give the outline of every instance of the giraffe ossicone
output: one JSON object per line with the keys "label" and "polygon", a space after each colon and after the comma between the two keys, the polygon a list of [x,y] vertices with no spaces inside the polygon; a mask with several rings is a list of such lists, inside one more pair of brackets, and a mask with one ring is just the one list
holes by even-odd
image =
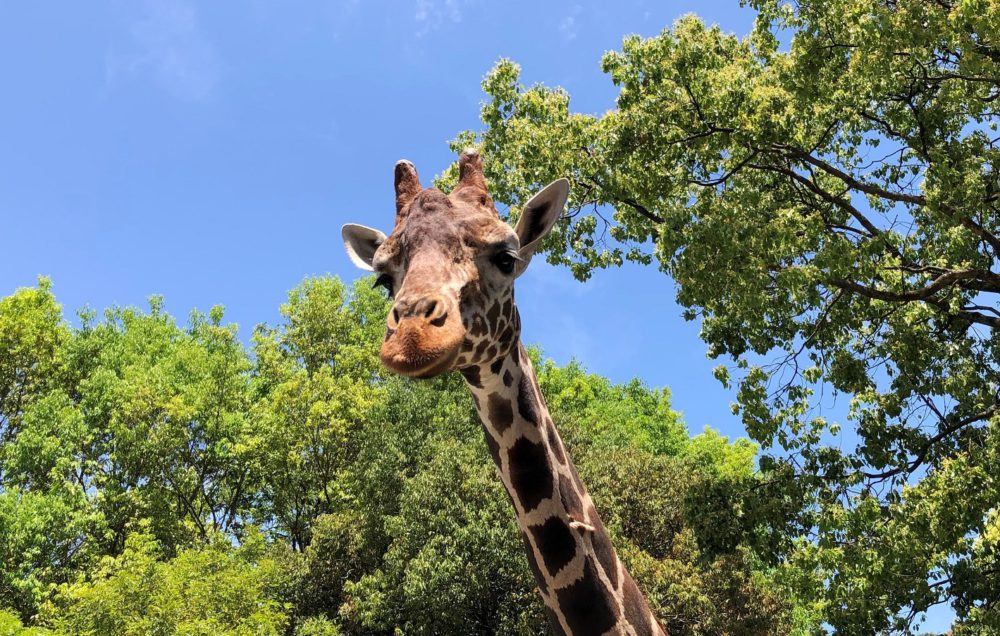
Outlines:
{"label": "giraffe ossicone", "polygon": [[513,284],[562,213],[570,190],[567,179],[558,179],[525,203],[515,229],[499,218],[489,194],[479,153],[469,149],[459,156],[459,182],[449,195],[435,188],[422,188],[414,164],[402,160],[395,165],[396,220],[391,234],[349,223],[341,230],[349,257],[357,266],[374,273],[393,299],[380,352],[381,361],[392,372],[421,379],[456,370],[463,374],[483,424],[486,442],[502,482],[511,499],[527,555],[554,632],[573,636],[606,634],[659,635],[666,633],[619,559],[606,530],[560,438],[539,389],[532,366],[520,340],[520,318],[514,301]]}

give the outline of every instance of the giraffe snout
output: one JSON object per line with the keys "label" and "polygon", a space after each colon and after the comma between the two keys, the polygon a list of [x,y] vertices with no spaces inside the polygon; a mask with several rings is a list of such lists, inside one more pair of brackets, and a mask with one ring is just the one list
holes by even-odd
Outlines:
{"label": "giraffe snout", "polygon": [[431,294],[399,296],[386,318],[387,334],[381,348],[381,359],[388,369],[396,373],[412,377],[430,377],[450,370],[465,337],[465,330],[459,317],[458,307],[452,308],[445,296]]}
{"label": "giraffe snout", "polygon": [[413,298],[401,298],[397,300],[387,318],[387,326],[391,329],[397,329],[401,321],[410,318],[414,318],[425,321],[435,326],[442,326],[448,315],[447,302],[441,295],[430,295]]}

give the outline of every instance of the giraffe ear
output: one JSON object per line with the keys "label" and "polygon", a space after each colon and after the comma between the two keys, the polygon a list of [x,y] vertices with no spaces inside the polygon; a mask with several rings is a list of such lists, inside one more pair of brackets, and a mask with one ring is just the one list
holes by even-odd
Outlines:
{"label": "giraffe ear", "polygon": [[371,264],[376,250],[387,237],[381,232],[365,226],[354,224],[345,224],[342,229],[342,235],[347,253],[352,262],[362,270],[373,271]]}
{"label": "giraffe ear", "polygon": [[569,182],[564,177],[551,183],[531,198],[523,208],[515,229],[520,244],[519,253],[520,261],[515,275],[521,275],[541,241],[549,232],[562,213],[569,193]]}

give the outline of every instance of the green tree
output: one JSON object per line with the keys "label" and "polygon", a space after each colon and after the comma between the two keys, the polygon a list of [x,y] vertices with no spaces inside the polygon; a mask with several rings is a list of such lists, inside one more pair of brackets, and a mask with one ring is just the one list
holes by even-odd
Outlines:
{"label": "green tree", "polygon": [[578,462],[580,472],[620,549],[621,556],[670,633],[682,636],[709,634],[773,634],[806,633],[817,624],[813,616],[796,617],[793,600],[776,584],[774,571],[764,567],[749,550],[743,528],[748,511],[741,508],[743,492],[757,484],[752,472],[752,456],[743,467],[741,478],[719,479],[718,474],[726,463],[705,467],[684,456],[656,455],[633,446],[585,453]]}
{"label": "green tree", "polygon": [[102,525],[88,504],[86,495],[72,484],[39,491],[25,490],[15,487],[0,492],[0,600],[2,606],[15,611],[24,619],[33,616],[39,604],[48,594],[50,585],[67,581],[92,564],[95,554],[93,545]]}
{"label": "green tree", "polygon": [[63,389],[67,363],[64,347],[73,334],[63,321],[62,312],[51,291],[51,282],[41,278],[37,288],[21,289],[0,301],[0,600],[0,604],[30,618],[51,583],[69,580],[76,570],[87,566],[93,554],[93,538],[102,532],[100,516],[94,514],[87,497],[83,450],[87,445],[89,436],[78,409]]}
{"label": "green tree", "polygon": [[[48,388],[57,385],[63,364],[62,345],[69,336],[69,330],[64,323],[61,309],[51,291],[51,281],[42,277],[38,287],[21,289],[0,301],[0,365],[0,443],[8,442],[17,435],[24,407],[34,398],[44,393]],[[5,467],[0,463],[0,476]]]}
{"label": "green tree", "polygon": [[143,521],[169,554],[197,537],[203,540],[218,531],[237,533],[250,498],[256,491],[251,427],[247,417],[250,361],[232,326],[221,325],[222,308],[213,309],[208,316],[194,312],[187,330],[177,326],[154,298],[148,314],[132,309],[111,309],[100,323],[90,311],[81,315],[82,327],[69,330],[44,278],[37,289],[23,289],[0,301],[0,362],[5,384],[0,420],[4,421],[0,459],[0,594],[25,619],[31,618],[53,584],[65,583],[92,566],[96,558],[121,552],[127,535]]}
{"label": "green tree", "polygon": [[579,442],[606,448],[613,448],[631,445],[659,454],[677,454],[688,441],[688,433],[678,413],[671,408],[669,389],[648,389],[637,378],[624,385],[614,385],[608,379],[592,374],[587,374],[576,360],[561,368],[551,360],[540,361],[540,352],[533,351],[541,390],[556,422],[572,417],[582,428]]}
{"label": "green tree", "polygon": [[42,622],[58,633],[118,634],[123,635],[214,634],[258,636],[283,634],[288,620],[285,609],[269,592],[282,578],[277,562],[266,555],[265,544],[259,535],[250,535],[240,548],[235,548],[222,536],[213,537],[199,549],[183,549],[172,559],[164,560],[158,543],[148,534],[131,534],[121,555],[104,559],[88,579],[60,586],[53,600],[43,608]]}
{"label": "green tree", "polygon": [[26,628],[16,614],[0,609],[0,634],[7,636],[51,636],[51,632],[43,628],[35,627],[30,627]]}
{"label": "green tree", "polygon": [[344,509],[350,499],[345,471],[358,450],[357,438],[362,427],[372,421],[386,397],[377,369],[377,346],[381,325],[372,317],[388,310],[383,296],[363,282],[349,289],[337,278],[308,278],[289,293],[289,302],[280,307],[285,323],[275,328],[259,325],[253,335],[256,369],[253,382],[256,394],[254,414],[255,428],[262,442],[261,469],[266,476],[265,490],[254,511],[258,520],[286,538],[295,549],[303,550],[310,540],[312,523],[322,515]]}
{"label": "green tree", "polygon": [[[800,592],[824,611],[824,619],[844,634],[910,628],[923,609],[950,602],[963,619],[985,625],[996,620],[1000,572],[982,549],[1000,498],[996,432],[1000,419],[1000,365],[997,257],[1000,253],[999,113],[1000,5],[994,0],[798,0],[749,0],[759,14],[753,31],[742,40],[689,16],[654,38],[626,37],[620,51],[607,53],[601,66],[620,91],[616,108],[600,116],[573,113],[565,90],[521,86],[516,64],[502,60],[485,78],[484,131],[459,134],[453,147],[480,144],[496,200],[516,210],[538,186],[563,175],[573,180],[569,218],[547,240],[548,258],[585,280],[596,268],[654,261],[678,283],[677,297],[688,319],[700,319],[711,357],[728,356],[736,372],[738,410],[750,435],[773,451],[760,465],[775,476],[795,475],[791,489],[809,496],[799,520],[802,541],[792,555]],[[822,418],[817,407],[823,391],[848,396],[857,447],[842,448],[838,424]],[[729,387],[730,367],[719,366],[716,376]]]}
{"label": "green tree", "polygon": [[400,496],[399,513],[384,519],[392,542],[384,555],[384,566],[348,585],[346,603],[341,611],[353,633],[393,633],[394,628],[416,634],[545,634],[546,622],[540,597],[534,592],[534,581],[524,561],[521,540],[513,524],[508,503],[483,445],[444,439],[436,444],[429,462],[406,481]]}
{"label": "green tree", "polygon": [[[365,279],[352,286],[324,277],[305,280],[290,293],[278,325],[257,327],[248,351],[218,307],[179,326],[155,297],[146,312],[130,307],[83,313],[79,328],[67,327],[46,282],[0,301],[1,358],[20,360],[7,377],[19,398],[4,402],[9,435],[0,445],[0,605],[18,618],[0,612],[0,623],[7,631],[74,633],[279,633],[544,633],[546,620],[508,503],[486,450],[478,417],[459,373],[417,383],[384,373],[376,360],[388,301]],[[794,617],[799,607],[769,565],[754,559],[749,547],[767,543],[752,494],[766,488],[753,469],[755,446],[743,439],[733,443],[710,431],[690,439],[666,392],[634,381],[618,386],[574,363],[562,368],[534,353],[540,377],[564,436],[638,579],[659,600],[659,613],[678,634],[783,633],[792,625],[815,625],[814,616]],[[979,541],[976,554],[992,555],[995,541]]]}
{"label": "green tree", "polygon": [[93,445],[89,452],[91,474],[87,485],[100,494],[94,499],[111,529],[109,553],[121,550],[135,520],[148,519],[151,532],[169,552],[194,537],[205,539],[213,532],[234,530],[254,488],[246,482],[255,478],[253,438],[256,434],[248,417],[249,405],[250,360],[232,325],[222,325],[222,307],[213,308],[208,317],[195,311],[186,330],[162,310],[162,299],[152,298],[148,314],[131,308],[107,310],[105,320],[97,323],[85,315],[83,326],[68,346],[77,379],[75,389]]}

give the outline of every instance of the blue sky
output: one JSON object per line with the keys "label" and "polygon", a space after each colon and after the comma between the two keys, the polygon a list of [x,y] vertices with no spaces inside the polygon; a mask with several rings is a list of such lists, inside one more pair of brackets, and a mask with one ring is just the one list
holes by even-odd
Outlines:
{"label": "blue sky", "polygon": [[[344,255],[338,234],[341,224],[352,220],[389,230],[393,217],[392,166],[400,157],[414,160],[426,183],[454,159],[445,143],[461,130],[479,127],[480,81],[499,57],[509,57],[522,64],[524,81],[564,86],[578,111],[600,113],[614,106],[615,89],[599,69],[599,58],[629,33],[652,35],[693,9],[732,32],[746,33],[754,15],[734,2],[493,3],[464,0],[409,0],[386,4],[347,1],[284,3],[265,1],[196,3],[185,0],[145,0],[136,2],[63,3],[57,12],[44,3],[6,3],[0,10],[0,72],[5,84],[0,107],[0,224],[5,239],[0,295],[51,275],[57,296],[70,314],[85,305],[100,309],[113,304],[144,305],[149,294],[164,294],[168,309],[183,320],[191,308],[223,304],[245,337],[257,321],[274,322],[286,292],[306,275],[330,272],[350,280],[359,275]],[[540,344],[559,363],[577,356],[589,369],[621,382],[636,375],[652,386],[668,386],[694,432],[709,424],[730,435],[743,432],[729,411],[730,396],[712,377],[695,324],[681,321],[671,281],[651,267],[600,272],[585,285],[537,260],[517,288],[527,342]]]}

